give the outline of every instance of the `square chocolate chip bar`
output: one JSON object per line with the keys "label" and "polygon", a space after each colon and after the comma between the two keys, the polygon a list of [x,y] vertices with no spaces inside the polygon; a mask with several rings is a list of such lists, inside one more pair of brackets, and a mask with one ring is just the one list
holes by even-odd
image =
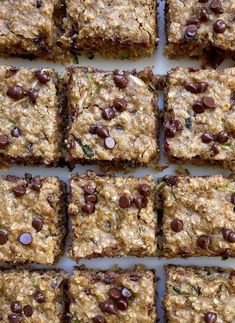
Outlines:
{"label": "square chocolate chip bar", "polygon": [[0,162],[5,162],[8,164],[17,163],[30,165],[37,164],[48,166],[57,164],[61,158],[62,128],[62,113],[59,106],[59,101],[57,95],[57,75],[55,71],[47,68],[38,70],[36,69],[18,68],[6,66],[0,66],[0,87],[1,95],[0,118]]}
{"label": "square chocolate chip bar", "polygon": [[116,267],[107,271],[101,271],[94,269],[87,269],[83,267],[76,268],[73,275],[70,280],[69,289],[70,310],[71,322],[93,322],[97,323],[104,322],[118,322],[122,323],[126,322],[133,323],[139,322],[150,323],[156,323],[157,319],[155,303],[156,303],[155,279],[155,275],[154,271],[145,268],[140,265],[131,270],[123,270]]}
{"label": "square chocolate chip bar", "polygon": [[60,40],[62,46],[67,49],[71,49],[74,52],[85,52],[91,55],[96,52],[98,52],[107,57],[118,58],[124,59],[145,56],[150,56],[154,51],[158,40],[157,35],[157,15],[156,0],[150,0],[141,1],[133,0],[123,1],[115,0],[111,1],[107,0],[102,0],[98,1],[92,0],[88,2],[84,0],[66,0],[66,16],[63,27],[65,31]]}
{"label": "square chocolate chip bar", "polygon": [[166,317],[166,322],[171,323],[182,323],[203,322],[207,323],[226,322],[234,322],[235,318],[235,309],[234,305],[235,301],[235,295],[234,291],[235,281],[235,271],[232,269],[228,269],[216,267],[188,267],[169,265],[166,269],[167,280],[166,285],[166,293],[164,301],[164,306]]}
{"label": "square chocolate chip bar", "polygon": [[189,0],[185,1],[175,0],[167,0],[165,13],[166,21],[167,44],[166,53],[171,57],[189,56],[196,57],[207,55],[217,64],[221,63],[224,56],[234,55],[235,51],[235,26],[233,18],[235,9],[233,0],[224,1],[216,0]]}
{"label": "square chocolate chip bar", "polygon": [[2,270],[0,273],[0,288],[1,292],[0,301],[0,320],[3,322],[17,323],[24,322],[28,322],[43,323],[47,322],[60,323],[65,322],[65,304],[64,297],[66,284],[65,273],[59,270],[39,270],[35,271],[21,270]]}
{"label": "square chocolate chip bar", "polygon": [[160,184],[165,185],[161,192],[163,204],[163,256],[168,257],[212,256],[220,256],[224,257],[235,256],[235,181],[230,179],[217,175],[209,177],[169,176]]}
{"label": "square chocolate chip bar", "polygon": [[98,176],[92,172],[85,175],[73,175],[70,182],[71,194],[68,210],[72,221],[72,245],[71,254],[73,259],[78,260],[81,258],[110,257],[133,255],[139,257],[152,256],[156,255],[157,243],[156,235],[157,219],[154,210],[154,205],[155,185],[150,175],[142,178],[102,176]]}
{"label": "square chocolate chip bar", "polygon": [[26,174],[26,178],[22,179],[12,176],[0,177],[0,261],[21,263],[32,262],[43,264],[53,264],[57,259],[63,250],[63,244],[66,231],[65,226],[66,222],[65,205],[65,184],[55,177],[36,177],[32,178],[31,174]]}
{"label": "square chocolate chip bar", "polygon": [[159,158],[159,151],[157,142],[158,132],[158,111],[156,103],[156,92],[151,85],[153,78],[152,70],[148,68],[141,72],[125,72],[116,70],[112,72],[99,71],[89,67],[83,67],[79,68],[70,68],[64,83],[68,82],[68,108],[70,116],[70,126],[68,132],[68,137],[66,141],[68,150],[67,160],[72,166],[78,162],[88,163],[95,162],[105,162],[113,165],[122,163],[130,166],[140,164],[145,165],[154,159]]}
{"label": "square chocolate chip bar", "polygon": [[202,164],[209,163],[218,165],[235,171],[235,72],[235,68],[226,69],[218,71],[214,70],[201,70],[194,68],[177,68],[170,71],[167,78],[167,86],[165,96],[165,150],[170,160],[174,162],[190,162]]}

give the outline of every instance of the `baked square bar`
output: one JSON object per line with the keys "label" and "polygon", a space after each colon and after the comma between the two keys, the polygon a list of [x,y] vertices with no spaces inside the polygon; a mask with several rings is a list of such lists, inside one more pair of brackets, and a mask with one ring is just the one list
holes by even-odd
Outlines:
{"label": "baked square bar", "polygon": [[222,56],[234,55],[235,51],[235,28],[234,19],[235,4],[233,0],[224,1],[216,0],[205,1],[191,0],[184,1],[176,0],[167,0],[165,13],[167,40],[166,54],[171,57],[189,56],[196,57],[202,56],[210,52],[214,53],[217,57]]}
{"label": "baked square bar", "polygon": [[167,78],[167,86],[165,96],[165,149],[170,161],[184,163],[184,162],[205,163],[210,163],[234,170],[235,168],[235,68],[230,68],[218,71],[214,70],[201,70],[193,68],[177,68],[170,71]]}
{"label": "baked square bar", "polygon": [[63,271],[49,270],[39,270],[35,271],[21,270],[2,270],[0,273],[0,288],[1,292],[0,299],[0,318],[2,322],[18,323],[23,322],[31,322],[40,323],[51,322],[60,323],[65,322],[65,303],[64,299],[65,283],[65,274]]}
{"label": "baked square bar", "polygon": [[68,209],[72,222],[72,243],[71,254],[73,259],[78,260],[81,258],[110,257],[133,255],[139,257],[152,256],[156,255],[157,243],[156,237],[157,225],[157,219],[154,210],[154,183],[151,176],[147,176],[142,178],[129,178],[109,176],[98,176],[92,172],[85,175],[73,175],[70,181],[71,193],[70,201]]}
{"label": "baked square bar", "polygon": [[81,267],[76,268],[73,275],[70,280],[69,289],[70,310],[71,322],[74,323],[78,321],[84,322],[105,322],[109,323],[118,322],[122,323],[127,322],[134,323],[138,322],[153,323],[157,322],[156,307],[155,275],[154,271],[146,269],[140,265],[131,270],[123,270],[115,267],[107,271],[103,271],[88,269]]}
{"label": "baked square bar", "polygon": [[215,267],[185,267],[170,265],[166,267],[167,282],[165,287],[167,287],[164,302],[164,306],[166,317],[166,322],[171,323],[180,323],[203,322],[209,323],[222,322],[233,322],[235,319],[235,308],[233,305],[235,301],[235,271],[232,269],[227,269]]}
{"label": "baked square bar", "polygon": [[0,162],[5,162],[9,164],[17,163],[30,165],[37,164],[48,166],[57,164],[61,158],[62,126],[62,115],[57,94],[57,75],[55,71],[47,68],[38,70],[36,69],[18,68],[6,66],[0,66],[0,89],[1,95],[0,118]]}
{"label": "baked square bar", "polygon": [[78,162],[88,163],[95,162],[111,162],[112,165],[119,164],[127,164],[131,166],[139,164],[145,165],[154,159],[159,159],[159,151],[157,142],[158,132],[158,111],[156,103],[156,92],[150,84],[153,78],[152,69],[147,69],[142,72],[125,72],[116,70],[112,72],[101,71],[88,67],[83,67],[79,68],[70,68],[64,82],[68,82],[68,108],[70,116],[70,126],[68,132],[68,137],[66,141],[68,150],[67,161],[72,165]]}
{"label": "baked square bar", "polygon": [[9,175],[4,178],[0,176],[0,261],[21,263],[32,262],[43,264],[53,264],[63,251],[63,244],[66,230],[65,227],[66,222],[65,205],[65,184],[56,177],[43,177],[39,176],[33,178],[31,174],[26,174],[26,179],[22,179]]}
{"label": "baked square bar", "polygon": [[118,58],[132,58],[144,56],[150,56],[154,51],[158,41],[157,34],[157,9],[155,0],[126,0],[122,1],[116,0],[111,1],[107,0],[100,0],[98,1],[92,0],[88,2],[85,0],[66,0],[66,16],[63,27],[65,31],[64,35],[60,39],[61,44],[65,49],[70,49],[74,52],[85,52],[89,54],[98,52],[107,57]]}
{"label": "baked square bar", "polygon": [[222,256],[224,257],[235,256],[235,182],[232,178],[231,180],[218,175],[208,177],[170,176],[165,178],[165,186],[161,192],[163,203],[163,255],[167,257],[213,256]]}

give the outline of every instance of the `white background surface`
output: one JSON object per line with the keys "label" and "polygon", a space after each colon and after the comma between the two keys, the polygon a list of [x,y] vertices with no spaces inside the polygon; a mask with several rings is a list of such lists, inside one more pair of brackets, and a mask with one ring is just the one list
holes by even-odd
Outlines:
{"label": "white background surface", "polygon": [[[160,279],[157,286],[158,296],[158,314],[160,318],[160,322],[164,322],[164,316],[161,307],[161,301],[164,295],[164,270],[163,266],[170,263],[184,265],[190,265],[209,266],[214,265],[226,267],[231,267],[235,268],[235,260],[230,259],[222,262],[221,258],[208,258],[204,257],[184,259],[175,259],[169,260],[154,258],[142,258],[128,257],[126,258],[115,258],[109,259],[107,258],[81,261],[78,264],[85,264],[90,267],[103,269],[107,269],[116,264],[124,268],[128,268],[136,264],[140,263],[144,264],[148,267],[156,270],[156,274]],[[96,56],[93,60],[79,57],[79,66],[90,65],[99,68],[112,70],[116,68],[126,69],[126,70],[135,68],[140,70],[147,66],[153,66],[156,74],[165,74],[171,68],[178,66],[199,66],[199,62],[194,60],[169,60],[163,56],[163,50],[165,42],[164,25],[164,19],[163,15],[164,3],[161,2],[158,9],[159,13],[159,35],[160,41],[156,52],[151,58],[147,58],[136,61],[125,61],[115,60],[117,61],[106,60]],[[53,175],[58,176],[67,183],[68,179],[71,174],[67,168],[57,168],[53,169],[21,167],[15,167],[7,170],[0,170],[0,175],[5,175],[10,174],[20,176],[24,176],[24,172],[29,172],[34,175],[40,175],[49,176]],[[59,72],[63,71],[64,67],[59,65],[40,61],[31,61],[16,59],[9,59],[5,60],[0,60],[0,64],[6,64],[15,66],[34,67],[53,67]],[[204,168],[186,165],[182,167],[189,169],[191,175],[202,175],[221,174],[226,175],[230,172],[221,169],[212,167]],[[141,177],[147,174],[152,174],[155,179],[167,174],[175,174],[176,165],[172,165],[160,173],[151,169],[143,168],[136,169],[130,174]],[[71,274],[75,262],[71,261],[67,256],[64,256],[55,267],[62,268]],[[98,167],[85,166],[78,166],[72,172],[84,173],[88,169],[93,169],[98,170]],[[163,155],[163,152],[161,148],[161,159],[160,164],[164,165],[168,162]],[[163,107],[162,95],[160,93],[159,98],[159,107]],[[232,61],[224,63],[223,66],[234,66]],[[43,268],[45,267],[35,265],[34,268]],[[67,242],[67,248],[69,243],[69,236]]]}

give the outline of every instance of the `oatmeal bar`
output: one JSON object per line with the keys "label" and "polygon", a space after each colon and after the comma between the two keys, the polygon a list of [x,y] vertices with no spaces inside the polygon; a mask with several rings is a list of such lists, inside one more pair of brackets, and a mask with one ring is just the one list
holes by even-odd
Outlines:
{"label": "oatmeal bar", "polygon": [[72,229],[73,233],[71,254],[73,259],[78,260],[81,258],[109,257],[133,255],[139,257],[152,256],[156,255],[157,244],[156,235],[157,220],[154,210],[154,183],[151,176],[147,176],[142,178],[105,176],[99,176],[93,173],[89,173],[85,175],[73,175],[70,182],[71,190],[71,195],[68,210],[72,220]]}
{"label": "oatmeal bar", "polygon": [[7,164],[18,163],[31,165],[38,164],[49,166],[57,164],[61,158],[62,126],[62,113],[59,104],[59,100],[57,96],[57,73],[52,69],[47,68],[38,70],[36,69],[18,68],[6,66],[0,66],[0,89],[1,95],[0,118],[0,162],[6,162]]}
{"label": "oatmeal bar", "polygon": [[70,280],[69,289],[70,309],[71,323],[80,322],[88,323],[89,322],[94,322],[98,323],[102,322],[111,323],[118,322],[122,323],[126,322],[133,323],[153,323],[157,322],[157,318],[155,305],[156,301],[155,282],[155,274],[153,270],[149,270],[140,265],[131,270],[124,270],[115,267],[107,271],[101,271],[94,269],[87,269],[83,267],[76,268],[73,275]]}
{"label": "oatmeal bar", "polygon": [[83,67],[79,68],[70,68],[64,82],[68,82],[68,106],[70,117],[70,125],[66,142],[68,150],[67,161],[72,165],[78,162],[88,163],[95,162],[108,162],[113,165],[122,163],[132,166],[140,164],[145,165],[154,159],[159,158],[159,151],[157,142],[158,132],[158,111],[156,103],[156,92],[150,84],[153,78],[152,70],[147,68],[146,70],[138,73],[134,72],[125,72],[116,70],[112,72],[99,71],[89,67]]}
{"label": "oatmeal bar", "polygon": [[235,68],[226,69],[218,71],[214,70],[201,70],[194,68],[176,68],[169,73],[167,79],[167,86],[165,96],[165,149],[170,161],[177,162],[211,163],[235,170]]}
{"label": "oatmeal bar", "polygon": [[39,270],[35,271],[21,270],[2,270],[0,273],[0,288],[1,292],[0,299],[0,321],[14,323],[26,322],[43,323],[47,322],[60,323],[65,322],[65,306],[64,297],[66,282],[64,278],[66,274],[62,271],[50,270]]}
{"label": "oatmeal bar", "polygon": [[111,1],[107,0],[92,0],[88,2],[84,0],[66,0],[66,16],[63,27],[65,31],[60,40],[61,46],[74,52],[85,52],[91,55],[96,52],[98,52],[107,57],[118,58],[132,58],[144,56],[150,56],[154,51],[158,40],[157,35],[157,9],[155,0],[126,0],[122,1],[116,0]]}
{"label": "oatmeal bar", "polygon": [[235,4],[234,0],[221,1],[219,0],[189,0],[185,1],[177,0],[167,0],[165,13],[166,21],[167,45],[166,50],[166,54],[172,58],[175,57],[186,56],[199,57],[211,51],[218,56],[228,56],[235,54],[235,27],[234,20]]}
{"label": "oatmeal bar", "polygon": [[166,315],[166,322],[171,323],[180,323],[203,322],[207,323],[224,322],[234,322],[235,318],[235,271],[232,269],[228,269],[216,267],[187,267],[170,265],[166,267],[167,281],[167,286],[166,295],[163,303]]}
{"label": "oatmeal bar", "polygon": [[167,257],[212,256],[218,256],[220,255],[224,257],[235,256],[235,221],[234,217],[235,213],[235,180],[225,178],[219,175],[209,177],[169,176],[165,178],[165,185],[161,192],[163,203],[163,255]]}
{"label": "oatmeal bar", "polygon": [[21,263],[28,262],[33,262],[43,264],[50,264],[54,263],[62,252],[64,239],[66,231],[65,226],[66,222],[65,205],[65,184],[56,177],[44,177],[38,176],[33,178],[31,174],[25,174],[25,179],[21,179],[17,177],[8,175],[4,178],[0,176],[0,261]]}

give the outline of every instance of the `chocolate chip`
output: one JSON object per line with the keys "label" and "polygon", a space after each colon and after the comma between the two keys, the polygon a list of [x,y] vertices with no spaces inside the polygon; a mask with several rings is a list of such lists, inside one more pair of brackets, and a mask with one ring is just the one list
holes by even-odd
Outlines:
{"label": "chocolate chip", "polygon": [[104,144],[107,149],[113,149],[115,147],[116,143],[114,139],[115,138],[110,137],[106,137],[108,138],[105,138]]}
{"label": "chocolate chip", "polygon": [[105,284],[110,285],[110,284],[115,282],[116,280],[116,276],[115,276],[107,275],[109,276],[105,276],[104,280]]}
{"label": "chocolate chip", "polygon": [[206,132],[205,132],[201,135],[201,139],[203,143],[209,143],[214,140],[214,138],[210,133]]}
{"label": "chocolate chip", "polygon": [[177,132],[177,131],[174,125],[170,124],[171,125],[166,125],[165,132],[166,137],[172,138],[175,137],[175,136]]}
{"label": "chocolate chip", "polygon": [[114,82],[117,87],[120,88],[126,88],[128,84],[128,76],[123,74],[114,74],[113,77]]}
{"label": "chocolate chip", "polygon": [[14,86],[9,87],[6,93],[9,97],[15,100],[19,100],[23,98],[27,95],[27,93],[22,87],[18,85],[14,85]]}
{"label": "chocolate chip", "polygon": [[102,114],[101,112],[102,117],[106,120],[112,120],[110,119],[114,118],[115,114],[115,110],[112,108],[104,108],[106,109],[102,110]]}
{"label": "chocolate chip", "polygon": [[31,234],[26,232],[22,232],[24,233],[20,234],[19,239],[20,243],[24,245],[30,245],[32,243],[33,239]]}
{"label": "chocolate chip", "polygon": [[117,309],[115,305],[111,302],[110,301],[106,301],[101,303],[100,302],[99,307],[101,310],[103,312],[111,314],[117,314]]}
{"label": "chocolate chip", "polygon": [[191,38],[195,37],[197,35],[198,31],[198,29],[196,25],[192,24],[193,25],[188,25],[185,30],[186,35]]}
{"label": "chocolate chip", "polygon": [[25,178],[27,182],[30,182],[31,181],[33,177],[32,174],[28,173],[25,173]]}
{"label": "chocolate chip", "polygon": [[116,98],[115,100],[114,98],[113,105],[114,107],[117,111],[122,112],[126,109],[127,105],[127,101],[124,99],[120,99]]}
{"label": "chocolate chip", "polygon": [[202,100],[203,106],[207,109],[209,109],[214,108],[215,104],[215,102],[213,98],[208,96],[205,96]]}
{"label": "chocolate chip", "polygon": [[224,33],[227,27],[226,23],[222,20],[218,20],[214,23],[213,28],[214,32],[219,33]]}
{"label": "chocolate chip", "polygon": [[168,175],[170,176],[165,176],[164,179],[165,183],[169,186],[171,186],[171,187],[175,185],[178,179],[178,176],[174,176]]}
{"label": "chocolate chip", "polygon": [[3,232],[5,231],[0,231],[0,245],[3,245],[7,243],[8,239],[7,233]]}
{"label": "chocolate chip", "polygon": [[208,0],[198,0],[199,3],[204,3],[208,2]]}
{"label": "chocolate chip", "polygon": [[0,149],[2,149],[6,147],[9,143],[8,138],[6,135],[0,134]]}
{"label": "chocolate chip", "polygon": [[124,288],[121,290],[121,293],[122,297],[127,298],[129,298],[133,296],[133,295],[132,291],[128,290],[130,289]]}
{"label": "chocolate chip", "polygon": [[39,217],[34,217],[32,221],[32,224],[33,228],[37,231],[35,232],[40,232],[42,230],[44,223],[44,222],[42,218],[43,217],[37,216]]}
{"label": "chocolate chip", "polygon": [[190,67],[189,66],[188,71],[194,73],[199,71],[200,69],[196,67]]}
{"label": "chocolate chip", "polygon": [[149,195],[151,191],[151,187],[147,184],[140,184],[138,187],[138,191],[141,195],[145,196],[145,197]]}
{"label": "chocolate chip", "polygon": [[208,86],[208,83],[203,81],[197,83],[197,87],[198,93],[204,93],[206,90]]}
{"label": "chocolate chip", "polygon": [[85,287],[84,292],[87,296],[91,295],[91,289],[90,288],[86,288]]}
{"label": "chocolate chip", "polygon": [[12,302],[11,305],[11,311],[14,313],[21,313],[22,311],[22,310],[21,306],[19,302]]}
{"label": "chocolate chip", "polygon": [[230,248],[226,248],[225,250],[221,252],[221,256],[224,257],[231,257],[233,253],[233,252]]}
{"label": "chocolate chip", "polygon": [[212,11],[217,14],[222,14],[224,11],[222,7],[222,5],[220,1],[221,0],[212,0],[210,4],[210,7],[211,11]]}
{"label": "chocolate chip", "polygon": [[88,202],[92,203],[96,203],[97,201],[97,196],[95,195],[86,195],[85,198],[85,202],[88,203]]}
{"label": "chocolate chip", "polygon": [[41,181],[40,177],[37,177],[33,178],[33,179],[30,186],[34,191],[40,191],[42,185],[42,181]]}
{"label": "chocolate chip", "polygon": [[35,300],[39,303],[44,303],[45,301],[45,297],[43,293],[38,291],[39,292],[36,292],[34,296]]}
{"label": "chocolate chip", "polygon": [[96,133],[97,126],[95,125],[94,125],[90,127],[89,132],[90,134],[95,135]]}
{"label": "chocolate chip", "polygon": [[176,218],[172,220],[171,223],[171,228],[174,232],[178,232],[177,233],[182,231],[183,229],[183,222],[180,220]]}
{"label": "chocolate chip", "polygon": [[205,109],[203,105],[200,101],[196,101],[193,105],[192,108],[194,112],[200,114],[205,112]]}
{"label": "chocolate chip", "polygon": [[108,293],[109,293],[109,297],[114,300],[117,300],[121,298],[121,291],[118,289],[114,287],[115,288],[111,288]]}
{"label": "chocolate chip", "polygon": [[229,235],[228,238],[228,242],[231,243],[235,243],[235,232],[232,231]]}
{"label": "chocolate chip", "polygon": [[26,192],[26,190],[24,186],[22,185],[18,185],[14,187],[13,186],[12,191],[16,197],[20,197],[24,195]]}
{"label": "chocolate chip", "polygon": [[28,95],[30,99],[33,104],[36,104],[38,97],[38,91],[34,89],[30,88],[28,91]]}
{"label": "chocolate chip", "polygon": [[228,238],[230,234],[232,231],[232,230],[227,228],[223,228],[222,233],[224,239],[228,241]]}
{"label": "chocolate chip", "polygon": [[119,310],[127,310],[128,306],[128,302],[124,299],[120,299],[116,301],[116,305]]}
{"label": "chocolate chip", "polygon": [[185,85],[185,89],[190,92],[196,94],[198,93],[198,88],[197,83],[189,83]]}
{"label": "chocolate chip", "polygon": [[37,8],[41,8],[43,3],[43,1],[41,0],[36,0],[36,6]]}
{"label": "chocolate chip", "polygon": [[3,317],[1,313],[0,315],[0,321],[4,320],[3,319]]}
{"label": "chocolate chip", "polygon": [[208,249],[209,245],[210,247],[211,242],[210,237],[206,235],[202,235],[198,237],[197,241],[197,245],[202,249]]}
{"label": "chocolate chip", "polygon": [[45,84],[49,82],[50,81],[50,77],[47,71],[43,70],[37,70],[35,73],[35,74],[37,77],[40,83]]}
{"label": "chocolate chip", "polygon": [[210,21],[208,20],[210,19],[209,16],[208,12],[206,8],[202,8],[199,14],[200,18],[201,21],[204,22]]}
{"label": "chocolate chip", "polygon": [[217,314],[213,312],[207,312],[204,317],[204,321],[207,323],[215,323],[217,319]]}
{"label": "chocolate chip", "polygon": [[138,281],[140,278],[140,276],[138,275],[132,274],[129,276],[131,281]]}
{"label": "chocolate chip", "polygon": [[19,177],[12,175],[8,175],[4,178],[8,181],[13,182],[18,182],[16,181],[20,178]]}
{"label": "chocolate chip", "polygon": [[88,195],[91,195],[95,193],[96,189],[97,188],[93,187],[89,182],[87,185],[86,183],[83,187],[84,193]]}
{"label": "chocolate chip", "polygon": [[186,22],[187,27],[189,25],[195,25],[198,29],[200,26],[200,22],[198,16],[194,15],[195,16],[191,16]]}
{"label": "chocolate chip", "polygon": [[109,133],[108,129],[104,126],[97,126],[96,129],[96,133],[99,137],[103,138],[107,138],[109,135]]}
{"label": "chocolate chip", "polygon": [[139,210],[140,209],[146,207],[146,202],[143,196],[139,195],[133,198],[133,202],[136,206]]}
{"label": "chocolate chip", "polygon": [[177,119],[175,119],[171,121],[171,124],[175,127],[177,131],[182,130],[182,127],[183,129],[181,122]]}
{"label": "chocolate chip", "polygon": [[125,196],[121,196],[119,199],[119,206],[122,208],[129,208],[131,206],[131,202],[130,198]]}
{"label": "chocolate chip", "polygon": [[105,323],[105,318],[101,315],[97,315],[91,319],[94,321],[92,322],[97,323]]}
{"label": "chocolate chip", "polygon": [[15,128],[11,130],[11,134],[13,138],[14,137],[17,138],[21,136],[21,132],[19,128],[15,127]]}
{"label": "chocolate chip", "polygon": [[21,314],[12,314],[8,315],[8,317],[9,323],[20,323],[22,321],[22,317]]}
{"label": "chocolate chip", "polygon": [[33,307],[30,305],[26,305],[23,307],[23,311],[26,317],[31,317],[33,314]]}
{"label": "chocolate chip", "polygon": [[212,152],[213,156],[214,156],[220,153],[220,150],[218,146],[219,145],[213,144],[211,147]]}
{"label": "chocolate chip", "polygon": [[216,138],[216,140],[220,143],[224,143],[228,141],[229,140],[229,136],[227,132],[226,131],[222,131],[220,132],[219,132]]}
{"label": "chocolate chip", "polygon": [[82,209],[82,211],[88,214],[92,214],[95,210],[95,205],[93,203],[89,202],[87,203],[84,205],[83,205],[81,209]]}
{"label": "chocolate chip", "polygon": [[231,203],[235,205],[235,193],[232,193],[231,198]]}

